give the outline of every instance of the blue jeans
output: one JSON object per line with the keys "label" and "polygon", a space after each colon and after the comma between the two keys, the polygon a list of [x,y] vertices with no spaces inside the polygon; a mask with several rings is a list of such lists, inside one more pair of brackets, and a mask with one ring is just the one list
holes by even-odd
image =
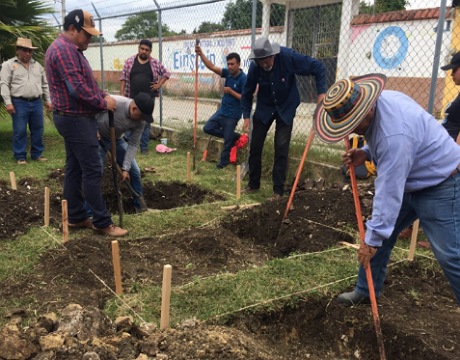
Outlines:
{"label": "blue jeans", "polygon": [[[130,184],[134,191],[136,191],[142,197],[141,173],[140,169],[135,159],[133,159],[129,173],[130,177]],[[122,168],[124,158],[128,147],[128,143],[122,138],[116,140],[116,157],[118,165]],[[99,148],[99,152],[102,169],[103,171],[106,156],[106,152],[101,145]],[[111,143],[110,139],[101,136],[101,141],[103,141],[106,149],[108,150],[111,149]],[[136,197],[133,197],[134,206],[138,209],[140,209],[141,205]]]}
{"label": "blue jeans", "polygon": [[54,123],[60,135],[64,138],[66,153],[66,167],[64,185],[64,197],[68,202],[68,215],[70,223],[76,223],[85,220],[88,216],[85,206],[85,198],[93,216],[93,223],[96,228],[105,228],[113,223],[102,196],[101,185],[102,170],[101,163],[98,151],[97,126],[97,121],[95,117],[87,116],[65,116],[53,114]]}
{"label": "blue jeans", "polygon": [[15,109],[15,114],[12,115],[13,131],[13,148],[14,158],[17,160],[26,160],[27,136],[27,126],[29,127],[31,142],[31,148],[30,152],[32,159],[36,159],[40,157],[44,149],[43,138],[44,125],[43,118],[43,105],[41,100],[39,97],[37,100],[29,101],[18,98],[12,98],[12,103]]}
{"label": "blue jeans", "polygon": [[292,124],[288,125],[283,122],[277,112],[268,123],[264,124],[260,119],[253,117],[253,126],[251,138],[249,161],[249,187],[252,189],[259,189],[262,169],[262,155],[264,143],[269,129],[275,119],[276,123],[274,145],[274,162],[272,174],[273,186],[273,190],[275,194],[283,195],[287,169],[290,142],[292,130]]}
{"label": "blue jeans", "polygon": [[212,136],[224,139],[224,146],[221,154],[220,165],[225,166],[229,164],[229,160],[230,154],[231,149],[240,136],[240,134],[235,131],[239,119],[231,118],[221,115],[217,111],[206,123],[203,129],[204,132]]}
{"label": "blue jeans", "polygon": [[[371,260],[371,267],[376,296],[380,296],[386,274],[389,259],[399,233],[413,222],[416,218],[420,218],[420,223],[431,245],[432,250],[453,290],[459,304],[460,304],[460,185],[460,173],[456,173],[437,186],[410,193],[405,193],[401,209],[396,222],[395,228],[390,238],[384,241],[382,246]],[[369,294],[365,271],[361,266],[359,271],[358,282],[355,290],[360,294],[365,296]]]}

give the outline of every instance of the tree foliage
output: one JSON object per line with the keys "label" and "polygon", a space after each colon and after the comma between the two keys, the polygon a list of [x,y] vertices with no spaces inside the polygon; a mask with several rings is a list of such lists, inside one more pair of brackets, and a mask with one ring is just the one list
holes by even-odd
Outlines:
{"label": "tree foliage", "polygon": [[[156,11],[152,11],[150,12],[146,12],[134,15],[129,17],[118,31],[116,32],[115,37],[118,40],[129,40],[159,37],[158,28],[158,16]],[[176,35],[177,33],[171,30],[166,24],[162,24],[162,36]]]}
{"label": "tree foliage", "polygon": [[0,0],[0,61],[2,62],[16,55],[15,44],[18,37],[30,38],[34,46],[38,47],[34,54],[34,58],[39,61],[43,61],[43,55],[47,48],[57,35],[57,30],[46,23],[42,16],[53,12],[54,10],[39,0]]}
{"label": "tree foliage", "polygon": [[410,2],[406,0],[375,0],[373,4],[369,3],[365,1],[361,1],[360,6],[360,14],[367,14],[380,13],[394,11],[405,10],[406,6],[410,5]]}
{"label": "tree foliage", "polygon": [[[225,29],[233,30],[242,29],[249,29],[252,25],[252,0],[236,0],[236,2],[228,3],[221,22]],[[270,26],[277,26],[284,25],[285,11],[285,6],[277,4],[271,4],[270,21]],[[263,6],[261,1],[257,1],[256,20],[256,27],[262,27],[262,16]]]}
{"label": "tree foliage", "polygon": [[207,21],[203,22],[202,22],[199,27],[193,30],[194,35],[195,34],[200,33],[208,33],[225,30],[224,26],[223,25],[219,23],[215,23]]}

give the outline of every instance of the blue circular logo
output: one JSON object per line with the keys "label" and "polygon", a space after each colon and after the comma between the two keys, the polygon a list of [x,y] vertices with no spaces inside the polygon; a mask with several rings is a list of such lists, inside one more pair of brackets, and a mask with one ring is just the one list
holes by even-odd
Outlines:
{"label": "blue circular logo", "polygon": [[408,39],[404,31],[399,27],[395,26],[391,26],[382,31],[378,36],[373,47],[373,55],[374,59],[379,66],[384,69],[391,69],[396,67],[401,64],[407,55],[409,44]]}

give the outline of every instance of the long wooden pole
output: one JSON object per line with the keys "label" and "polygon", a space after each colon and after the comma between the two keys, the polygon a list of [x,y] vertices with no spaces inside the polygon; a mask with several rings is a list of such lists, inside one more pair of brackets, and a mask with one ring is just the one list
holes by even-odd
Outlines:
{"label": "long wooden pole", "polygon": [[295,180],[292,187],[290,194],[282,220],[282,223],[286,218],[293,201],[294,196],[300,177],[308,152],[314,137],[314,127],[312,126],[302,157],[297,170]]}
{"label": "long wooden pole", "polygon": [[186,176],[187,182],[191,182],[191,156],[190,152],[187,152],[187,170],[186,168],[187,173]]}
{"label": "long wooden pole", "polygon": [[[384,346],[383,337],[377,305],[373,280],[372,276],[371,267],[367,266],[365,269],[371,303],[371,307],[379,350],[381,360],[385,360],[386,358]],[[365,244],[364,243],[365,235],[364,225],[358,191],[356,178],[354,166],[351,164],[349,168],[353,195],[360,238],[361,245]],[[347,151],[351,150],[350,149],[350,144],[348,136],[344,139]]]}
{"label": "long wooden pole", "polygon": [[[197,131],[197,120],[198,98],[198,55],[195,54],[195,80],[194,113],[194,121],[193,142],[193,170],[195,170],[196,164],[196,153]],[[199,39],[196,39],[196,45],[198,46],[200,42],[199,43]]]}

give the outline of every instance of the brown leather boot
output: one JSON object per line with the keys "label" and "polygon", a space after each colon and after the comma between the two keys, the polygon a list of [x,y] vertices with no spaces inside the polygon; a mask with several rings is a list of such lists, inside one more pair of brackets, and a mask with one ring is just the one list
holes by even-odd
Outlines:
{"label": "brown leather boot", "polygon": [[102,234],[113,237],[119,237],[124,236],[128,234],[128,230],[123,229],[113,224],[112,224],[105,228],[94,228],[94,230]]}

